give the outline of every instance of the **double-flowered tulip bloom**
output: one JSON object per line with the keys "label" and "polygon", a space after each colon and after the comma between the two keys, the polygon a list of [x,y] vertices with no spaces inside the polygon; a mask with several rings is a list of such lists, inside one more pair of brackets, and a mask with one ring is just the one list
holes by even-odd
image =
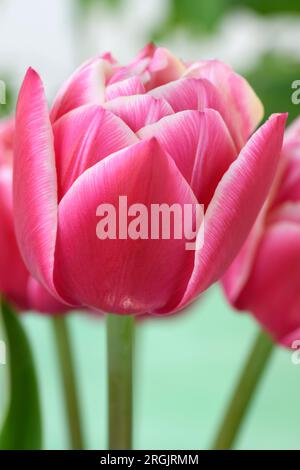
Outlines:
{"label": "double-flowered tulip bloom", "polygon": [[[233,72],[231,68],[218,61],[207,61],[187,64],[176,58],[168,50],[149,45],[128,66],[120,66],[109,53],[92,59],[79,68],[61,88],[49,112],[41,79],[33,69],[28,70],[19,95],[16,118],[14,197],[17,238],[25,261],[30,271],[54,295],[68,303],[114,313],[159,314],[174,312],[184,307],[222,275],[240,249],[265,200],[277,167],[286,115],[274,115],[252,135],[263,114],[261,103],[245,79]],[[177,238],[133,239],[115,237],[100,240],[96,235],[98,204],[118,205],[119,196],[127,196],[128,205],[142,204],[148,207],[152,204],[204,205],[204,244],[200,250],[186,250],[186,240]]]}
{"label": "double-flowered tulip bloom", "polygon": [[21,310],[33,309],[43,313],[59,313],[65,311],[67,305],[63,305],[50,295],[47,290],[43,287],[30,275],[23,262],[17,244],[14,227],[13,216],[12,168],[13,160],[14,119],[0,121],[0,294],[4,295]]}
{"label": "double-flowered tulip bloom", "polygon": [[287,129],[282,150],[282,157],[270,196],[261,212],[255,225],[239,254],[225,275],[223,281],[226,294],[229,300],[237,309],[250,311],[267,331],[273,336],[274,340],[288,347],[298,347],[300,336],[300,183],[300,118]]}

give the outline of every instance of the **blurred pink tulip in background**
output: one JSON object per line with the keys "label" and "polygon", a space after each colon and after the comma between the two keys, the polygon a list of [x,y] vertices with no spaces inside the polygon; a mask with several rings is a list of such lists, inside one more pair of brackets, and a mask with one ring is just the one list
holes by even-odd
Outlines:
{"label": "blurred pink tulip in background", "polygon": [[237,309],[250,311],[258,321],[272,336],[274,340],[288,347],[293,347],[293,342],[300,339],[300,305],[299,298],[300,264],[300,119],[298,119],[286,130],[279,169],[271,193],[251,233],[239,254],[225,275],[223,281],[224,288],[228,299]]}

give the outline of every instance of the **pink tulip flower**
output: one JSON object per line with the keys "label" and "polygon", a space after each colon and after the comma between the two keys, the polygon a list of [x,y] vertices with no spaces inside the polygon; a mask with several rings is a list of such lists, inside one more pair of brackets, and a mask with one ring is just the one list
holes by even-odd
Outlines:
{"label": "pink tulip flower", "polygon": [[[263,114],[261,103],[247,82],[226,65],[218,61],[199,62],[187,65],[165,49],[148,45],[128,66],[119,66],[110,54],[91,59],[80,67],[61,88],[49,112],[41,79],[33,69],[28,70],[20,92],[17,106],[14,187],[15,216],[17,237],[23,257],[30,272],[56,296],[71,304],[122,314],[163,314],[178,311],[221,277],[239,250],[263,205],[275,173],[281,148],[286,115],[274,115],[252,135]],[[185,250],[186,239],[100,239],[96,236],[97,208],[101,202],[117,206],[120,195],[126,195],[130,204],[173,204],[188,205],[203,204],[205,209],[204,246],[198,251]]]}
{"label": "pink tulip flower", "polygon": [[237,309],[250,311],[265,330],[269,332],[275,341],[287,347],[300,347],[294,341],[300,340],[300,297],[299,293],[300,273],[300,118],[286,130],[282,152],[282,157],[271,193],[242,249],[226,273],[223,279],[224,290],[230,303]]}
{"label": "pink tulip flower", "polygon": [[0,218],[1,222],[0,231],[0,293],[5,295],[16,307],[22,310],[35,310],[44,313],[62,313],[68,308],[59,302],[46,291],[29,273],[22,260],[16,239],[13,220],[13,205],[12,176],[14,125],[14,119],[0,121]]}

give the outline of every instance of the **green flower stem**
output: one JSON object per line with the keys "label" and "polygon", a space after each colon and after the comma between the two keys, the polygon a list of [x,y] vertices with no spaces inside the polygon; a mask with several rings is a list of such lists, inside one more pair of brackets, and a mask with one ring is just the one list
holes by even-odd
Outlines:
{"label": "green flower stem", "polygon": [[244,418],[246,414],[257,387],[270,358],[274,345],[272,339],[265,332],[260,331],[257,336],[253,346],[232,396],[228,407],[214,443],[213,449],[229,449],[233,447]]}
{"label": "green flower stem", "polygon": [[66,318],[62,315],[52,317],[52,321],[55,339],[58,352],[58,359],[60,364],[64,393],[65,402],[72,449],[76,450],[80,450],[84,448],[81,426],[79,400],[76,385],[76,378],[71,348],[71,343]]}
{"label": "green flower stem", "polygon": [[134,317],[127,315],[118,315],[108,314],[106,318],[107,324],[107,356],[108,378],[108,445],[110,450],[123,450],[132,448],[132,441],[133,387],[133,364],[134,330]]}

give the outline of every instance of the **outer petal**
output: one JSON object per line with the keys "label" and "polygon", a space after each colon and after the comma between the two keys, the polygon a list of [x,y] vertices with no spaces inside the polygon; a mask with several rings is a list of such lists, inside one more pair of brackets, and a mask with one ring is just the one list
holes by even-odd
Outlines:
{"label": "outer petal", "polygon": [[239,124],[241,134],[244,142],[248,139],[262,118],[264,110],[261,102],[247,81],[241,76],[236,73],[227,65],[217,60],[205,61],[193,64],[187,71],[185,76],[189,77],[202,78],[208,79],[212,83],[221,91],[226,101],[228,107],[234,115],[234,121]]}
{"label": "outer petal", "polygon": [[207,108],[211,108],[217,110],[223,118],[238,148],[240,148],[243,143],[242,137],[236,128],[236,124],[233,119],[231,108],[227,106],[225,101],[220,91],[211,83],[205,79],[186,78],[168,83],[167,84],[154,89],[149,92],[152,96],[166,100],[171,105],[175,112],[186,110],[197,110],[202,111]]}
{"label": "outer petal", "polygon": [[42,82],[35,71],[29,69],[24,80],[19,96],[16,115],[15,148],[14,175],[14,210],[16,233],[21,252],[27,266],[33,275],[50,288],[53,288],[52,281],[53,266],[57,224],[57,190],[55,161],[52,132]]}
{"label": "outer petal", "polygon": [[29,308],[34,310],[40,313],[51,314],[61,314],[66,312],[70,307],[60,302],[50,295],[48,291],[38,282],[30,275],[27,286],[27,291]]}
{"label": "outer petal", "polygon": [[96,217],[97,206],[102,203],[111,203],[118,209],[119,195],[127,195],[129,208],[133,203],[145,204],[149,211],[151,203],[182,204],[195,204],[196,200],[188,185],[182,177],[173,161],[161,150],[156,141],[152,139],[126,148],[100,162],[80,176],[62,200],[59,209],[59,227],[56,257],[55,281],[58,288],[67,296],[74,296],[76,302],[108,312],[125,313],[146,313],[162,307],[168,302],[173,303],[178,301],[189,278],[193,264],[193,255],[191,251],[185,251],[185,239],[122,239],[118,236],[114,239],[100,240],[96,235],[96,226],[100,219]]}
{"label": "outer petal", "polygon": [[300,300],[299,296],[300,276],[300,225],[289,222],[282,222],[271,226],[266,231],[258,248],[253,264],[250,276],[237,301],[237,308],[250,310],[258,320],[272,335],[275,339],[290,347],[293,339],[299,339],[298,334],[300,326]]}
{"label": "outer petal", "polygon": [[204,245],[201,250],[195,252],[195,259],[194,270],[183,298],[178,308],[182,308],[215,281],[221,277],[238,252],[246,238],[263,204],[274,177],[281,149],[286,115],[273,115],[251,138],[241,152],[238,158],[231,166],[220,182],[205,216]]}
{"label": "outer petal", "polygon": [[78,108],[65,115],[54,124],[54,134],[56,161],[58,178],[59,200],[63,196],[79,175],[85,170],[110,154],[138,141],[137,137],[123,121],[108,110],[96,105],[91,105]]}
{"label": "outer petal", "polygon": [[171,106],[166,101],[157,99],[149,95],[138,95],[134,96],[120,97],[106,103],[105,107],[121,118],[134,132],[138,131],[141,127],[158,121],[163,117],[173,113]]}
{"label": "outer petal", "polygon": [[227,169],[237,156],[235,147],[227,128],[218,112],[208,109],[203,112],[193,111],[183,111],[162,119],[154,124],[147,126],[139,131],[138,135],[143,138],[156,137],[162,147],[174,160],[178,168],[187,181],[191,186],[199,202],[207,206],[212,196],[219,181]]}
{"label": "outer petal", "polygon": [[99,104],[104,102],[105,90],[105,85],[106,81],[112,72],[112,67],[109,62],[100,57],[96,57],[88,61],[76,70],[59,91],[54,101],[51,111],[51,121],[53,122],[66,113],[73,109],[86,104]]}

